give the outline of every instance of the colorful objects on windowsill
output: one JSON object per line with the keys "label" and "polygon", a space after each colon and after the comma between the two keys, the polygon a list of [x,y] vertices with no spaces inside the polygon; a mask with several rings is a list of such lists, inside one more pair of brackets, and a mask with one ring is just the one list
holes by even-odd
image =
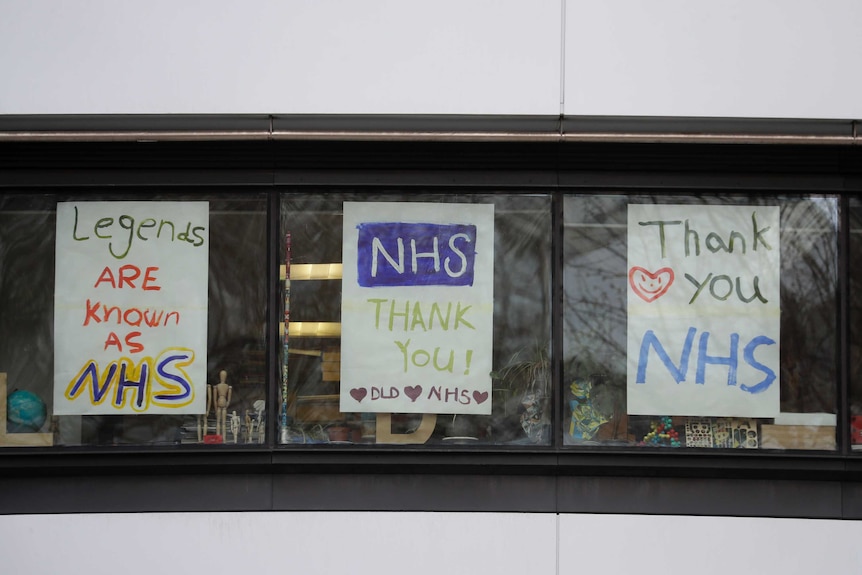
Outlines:
{"label": "colorful objects on windowsill", "polygon": [[593,407],[591,398],[592,384],[590,380],[574,380],[570,386],[573,398],[570,402],[570,407],[572,412],[569,430],[569,435],[576,440],[593,440],[600,426],[609,421],[604,415]]}
{"label": "colorful objects on windowsill", "polygon": [[670,416],[666,416],[650,423],[650,431],[644,437],[641,443],[643,446],[672,447],[680,447],[681,443],[678,431],[673,426],[673,421]]}
{"label": "colorful objects on windowsill", "polygon": [[851,445],[858,445],[862,444],[862,415],[851,415]]}
{"label": "colorful objects on windowsill", "polygon": [[752,449],[759,447],[759,440],[758,425],[756,420],[743,418],[707,417],[688,417],[685,423],[685,446],[691,448],[708,448],[731,449],[741,448]]}

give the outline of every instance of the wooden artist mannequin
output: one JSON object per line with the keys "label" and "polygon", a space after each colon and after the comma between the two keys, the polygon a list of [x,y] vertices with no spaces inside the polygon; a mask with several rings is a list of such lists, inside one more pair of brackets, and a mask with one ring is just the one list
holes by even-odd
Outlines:
{"label": "wooden artist mannequin", "polygon": [[226,383],[227,372],[223,369],[219,374],[219,383],[214,385],[214,396],[213,401],[216,414],[216,435],[220,435],[224,438],[226,434],[227,409],[231,401],[232,387]]}
{"label": "wooden artist mannequin", "polygon": [[199,442],[203,441],[203,436],[207,434],[208,421],[208,417],[212,402],[212,386],[207,384],[206,395],[206,402],[205,413],[202,415],[198,415],[198,424],[197,428],[198,434],[198,440]]}

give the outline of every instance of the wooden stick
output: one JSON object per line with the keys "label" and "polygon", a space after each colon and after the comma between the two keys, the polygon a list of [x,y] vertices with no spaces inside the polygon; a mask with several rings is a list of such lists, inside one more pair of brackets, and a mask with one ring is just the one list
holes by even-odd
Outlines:
{"label": "wooden stick", "polygon": [[290,287],[291,239],[291,233],[287,231],[285,239],[285,269],[284,292],[284,308],[283,353],[282,376],[282,401],[280,423],[280,444],[288,443],[289,439],[288,432],[287,416],[288,404],[288,361],[290,309]]}

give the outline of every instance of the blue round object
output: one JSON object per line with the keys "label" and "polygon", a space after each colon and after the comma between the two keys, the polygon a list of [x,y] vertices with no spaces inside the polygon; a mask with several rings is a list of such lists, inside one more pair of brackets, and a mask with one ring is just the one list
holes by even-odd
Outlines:
{"label": "blue round object", "polygon": [[16,433],[38,432],[44,424],[47,417],[47,407],[40,397],[33,393],[25,390],[16,390],[7,396],[7,432]]}

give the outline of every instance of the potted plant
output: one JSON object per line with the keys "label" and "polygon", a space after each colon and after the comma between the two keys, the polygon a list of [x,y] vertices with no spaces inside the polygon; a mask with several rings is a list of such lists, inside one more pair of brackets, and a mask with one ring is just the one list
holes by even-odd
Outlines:
{"label": "potted plant", "polygon": [[533,346],[520,350],[513,355],[508,363],[498,371],[492,372],[492,379],[498,380],[497,389],[504,391],[504,417],[511,412],[511,403],[516,402],[514,410],[517,414],[520,431],[513,442],[534,444],[545,443],[550,437],[550,429],[551,419],[549,407],[550,403],[552,366],[547,345],[537,342]]}

